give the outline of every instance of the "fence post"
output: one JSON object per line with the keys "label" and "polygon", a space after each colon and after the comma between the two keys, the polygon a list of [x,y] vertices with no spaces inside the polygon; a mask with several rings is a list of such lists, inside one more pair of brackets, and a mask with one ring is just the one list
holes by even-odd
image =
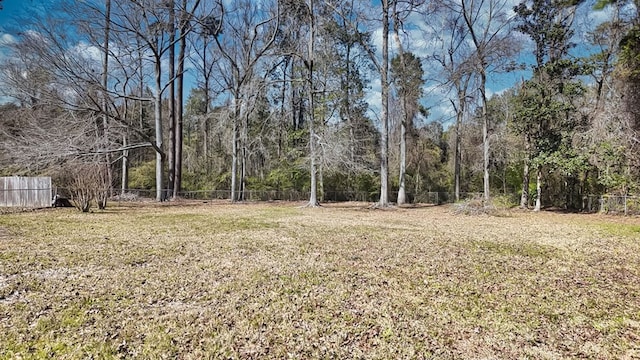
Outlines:
{"label": "fence post", "polygon": [[627,195],[626,192],[623,198],[624,202],[624,215],[626,216],[628,211],[627,204]]}

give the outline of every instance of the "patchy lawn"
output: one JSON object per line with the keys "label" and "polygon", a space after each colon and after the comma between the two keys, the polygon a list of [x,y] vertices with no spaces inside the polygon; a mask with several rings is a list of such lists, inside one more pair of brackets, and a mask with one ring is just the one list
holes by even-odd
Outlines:
{"label": "patchy lawn", "polygon": [[639,219],[551,213],[515,213],[500,217],[451,215],[449,207],[434,207],[370,210],[363,204],[340,204],[305,210],[292,204],[241,204],[211,203],[181,205],[123,205],[84,215],[72,209],[54,209],[25,213],[0,215],[0,359],[56,358],[305,359],[323,358],[346,359],[485,359],[640,358],[640,224]]}

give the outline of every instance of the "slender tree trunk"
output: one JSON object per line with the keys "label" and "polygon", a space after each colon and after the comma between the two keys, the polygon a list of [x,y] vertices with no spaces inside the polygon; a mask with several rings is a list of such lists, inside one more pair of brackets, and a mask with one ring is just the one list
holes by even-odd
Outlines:
{"label": "slender tree trunk", "polygon": [[502,185],[503,191],[503,195],[506,196],[507,194],[507,169],[506,165],[503,169]]}
{"label": "slender tree trunk", "polygon": [[345,81],[341,84],[343,89],[345,98],[344,101],[344,109],[347,123],[349,127],[349,144],[350,158],[351,163],[355,163],[356,146],[355,131],[355,125],[353,121],[351,113],[350,90],[349,82],[351,78],[351,44],[347,44],[346,49],[346,70]]}
{"label": "slender tree trunk", "polygon": [[161,79],[162,75],[161,68],[161,60],[158,55],[155,60],[155,81],[156,93],[154,99],[155,136],[156,152],[156,201],[160,202],[164,200],[163,191],[164,191],[163,184],[163,155],[161,151],[163,147],[162,114],[162,86]]}
{"label": "slender tree trunk", "polygon": [[[315,136],[315,131],[313,126],[313,122],[310,118],[309,122],[310,132],[310,188],[309,206],[313,207],[318,205],[319,203],[317,199],[317,176],[316,159]],[[314,95],[309,95],[310,99]]]}
{"label": "slender tree trunk", "polygon": [[286,111],[286,101],[285,101],[287,94],[287,75],[289,64],[289,60],[285,59],[282,80],[282,89],[280,95],[282,100],[280,104],[280,116],[283,121],[278,132],[278,138],[277,157],[281,158],[284,151],[285,144],[286,140],[285,134],[287,129],[285,117],[284,115]]}
{"label": "slender tree trunk", "polygon": [[401,121],[400,132],[400,165],[399,184],[399,188],[397,200],[397,204],[401,205],[406,203],[406,186],[405,182],[406,168],[406,126],[404,121]]}
{"label": "slender tree trunk", "polygon": [[176,114],[175,107],[175,30],[175,4],[173,0],[170,0],[168,4],[169,8],[169,41],[170,45],[169,50],[168,68],[169,86],[169,106],[168,110],[169,114],[169,141],[168,164],[168,182],[167,187],[170,194],[173,195],[173,191],[175,184],[176,142],[175,141],[176,136],[175,129],[176,122],[175,115]]}
{"label": "slender tree trunk", "polygon": [[381,79],[381,95],[382,99],[381,118],[381,124],[380,173],[380,199],[378,205],[380,207],[389,207],[388,194],[388,149],[389,127],[388,109],[389,85],[388,79],[389,57],[388,49],[389,23],[389,0],[382,0],[383,21],[382,42],[382,63],[380,71]]}
{"label": "slender tree trunk", "polygon": [[489,152],[490,148],[488,134],[488,120],[487,109],[486,86],[486,66],[483,66],[480,73],[481,82],[480,86],[481,100],[483,124],[482,134],[483,138],[483,195],[484,201],[488,201],[490,198],[490,188],[489,165]]}
{"label": "slender tree trunk", "polygon": [[[176,118],[175,135],[175,178],[173,190],[173,199],[177,198],[182,188],[182,168],[183,146],[183,111],[184,89],[184,69],[186,53],[186,41],[187,23],[184,19],[181,20],[179,48],[178,60],[177,79],[176,108],[175,114]],[[183,11],[186,11],[187,1],[183,0],[182,5]]]}
{"label": "slender tree trunk", "polygon": [[247,173],[248,173],[247,169],[248,163],[247,159],[248,155],[248,137],[249,115],[245,108],[245,116],[243,117],[242,128],[242,132],[240,137],[241,147],[241,174],[240,181],[239,200],[244,201],[247,199],[246,194],[247,187],[246,185]]}
{"label": "slender tree trunk", "polygon": [[[203,154],[205,159],[208,158],[208,116],[210,108],[211,99],[210,98],[210,74],[208,70],[207,63],[207,58],[206,56],[208,51],[207,46],[208,42],[208,38],[205,34],[204,38],[203,55],[204,83],[205,91],[205,100],[206,104],[205,108],[205,112],[202,125],[203,138],[202,144]],[[233,199],[233,196],[230,197]]]}
{"label": "slender tree trunk", "polygon": [[[460,201],[461,173],[461,130],[462,122],[466,105],[466,97],[465,92],[458,90],[458,104],[456,114],[455,137],[455,144],[454,167],[454,186],[455,200]],[[460,83],[458,82],[456,86],[460,90]]]}
{"label": "slender tree trunk", "polygon": [[[461,3],[463,16],[475,47],[478,58],[479,66],[477,70],[480,76],[479,90],[481,95],[481,102],[483,125],[482,131],[483,151],[483,200],[488,201],[490,197],[489,158],[488,120],[487,115],[486,78],[486,73],[488,66],[486,60],[486,53],[488,44],[486,39],[488,28],[481,32],[485,34],[482,39],[478,35],[474,26],[478,24],[478,20],[471,14],[474,10],[473,2],[462,1]],[[489,26],[493,15],[493,11],[489,10],[488,18]],[[468,11],[467,4],[471,7]]]}
{"label": "slender tree trunk", "polygon": [[540,211],[541,209],[542,188],[542,168],[538,167],[537,171],[536,182],[536,189],[537,193],[535,206],[534,211]]}
{"label": "slender tree trunk", "polygon": [[309,0],[310,18],[308,52],[308,87],[309,117],[308,117],[310,137],[309,136],[310,158],[310,195],[308,205],[312,207],[318,206],[317,194],[316,153],[315,117],[314,98],[314,81],[313,77],[314,55],[315,27],[314,8],[314,0]]}
{"label": "slender tree trunk", "polygon": [[325,199],[324,182],[324,177],[323,166],[321,165],[317,167],[318,187],[318,189],[320,196],[319,198],[321,202],[326,200]]}
{"label": "slender tree trunk", "polygon": [[[121,173],[122,171],[121,186],[121,195],[125,194],[128,187],[129,180],[128,163],[129,150],[124,150],[122,156]],[[128,144],[127,136],[125,133],[123,136],[123,146],[125,149]]]}
{"label": "slender tree trunk", "polygon": [[[456,125],[456,133],[455,148],[454,171],[454,184],[455,200],[460,201],[461,163],[461,145],[460,134],[461,136],[460,127],[460,121],[462,120],[457,120]],[[456,116],[460,116],[459,114]]]}
{"label": "slender tree trunk", "polygon": [[[109,52],[110,32],[111,10],[111,0],[105,0],[105,19],[104,48],[103,61],[102,84],[104,90],[103,95],[103,135],[105,148],[109,146],[108,98],[108,94],[107,90],[108,84],[108,74]],[[102,189],[102,191],[109,192],[112,196],[113,173],[111,165],[111,157],[109,153],[105,153],[105,167],[107,178],[107,183],[108,189]],[[99,209],[104,207],[99,205],[106,205],[106,195],[103,203],[98,201]]]}
{"label": "slender tree trunk", "polygon": [[232,127],[232,156],[231,179],[231,189],[230,196],[232,203],[238,200],[236,195],[237,181],[237,175],[238,153],[238,122],[240,114],[240,106],[237,91],[234,95],[234,115]]}
{"label": "slender tree trunk", "polygon": [[[143,99],[145,94],[144,93],[145,87],[144,82],[145,84],[144,75],[144,61],[143,63],[144,57],[142,51],[142,46],[139,39],[136,39],[136,44],[138,48],[138,56],[139,78],[140,83],[139,86],[139,94],[138,92],[139,99]],[[139,121],[139,129],[142,130],[144,129],[144,106],[145,104],[143,100],[138,101],[139,107],[138,119]]]}
{"label": "slender tree trunk", "polygon": [[209,122],[208,115],[205,114],[202,125],[202,143],[203,155],[205,159],[207,159],[209,155],[208,148],[209,150]]}
{"label": "slender tree trunk", "polygon": [[[400,94],[401,110],[400,133],[400,155],[399,178],[399,186],[397,198],[397,204],[400,205],[405,204],[406,200],[406,186],[405,182],[406,168],[406,127],[410,120],[408,117],[406,94]],[[399,33],[399,21],[396,7],[398,2],[394,0],[393,20],[394,18],[394,38],[397,46],[400,59],[400,64],[403,74],[406,74],[406,68],[403,49]]]}
{"label": "slender tree trunk", "polygon": [[526,209],[528,208],[529,200],[529,194],[530,172],[530,140],[529,136],[525,133],[524,140],[524,150],[525,154],[523,166],[523,178],[520,205],[521,208]]}

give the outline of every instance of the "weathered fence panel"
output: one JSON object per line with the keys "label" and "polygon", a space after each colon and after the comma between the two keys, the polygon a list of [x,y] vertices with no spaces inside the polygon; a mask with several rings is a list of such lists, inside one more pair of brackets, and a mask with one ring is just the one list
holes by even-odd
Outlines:
{"label": "weathered fence panel", "polygon": [[50,177],[0,177],[0,207],[16,207],[35,208],[50,207],[52,204],[52,186]]}

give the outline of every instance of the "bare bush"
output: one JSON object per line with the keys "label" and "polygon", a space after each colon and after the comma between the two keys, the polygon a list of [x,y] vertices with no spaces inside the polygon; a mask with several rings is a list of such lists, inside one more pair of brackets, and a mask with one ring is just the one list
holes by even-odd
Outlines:
{"label": "bare bush", "polygon": [[73,163],[68,165],[69,173],[71,177],[69,189],[74,206],[79,210],[83,212],[88,212],[92,206],[92,202],[95,200],[99,209],[105,209],[108,195],[107,174],[104,164],[84,163]]}
{"label": "bare bush", "polygon": [[475,197],[454,204],[454,214],[459,215],[468,215],[473,216],[482,215],[501,216],[505,216],[509,214],[509,210],[514,204],[508,199],[504,197],[498,197],[485,200],[480,197]]}

